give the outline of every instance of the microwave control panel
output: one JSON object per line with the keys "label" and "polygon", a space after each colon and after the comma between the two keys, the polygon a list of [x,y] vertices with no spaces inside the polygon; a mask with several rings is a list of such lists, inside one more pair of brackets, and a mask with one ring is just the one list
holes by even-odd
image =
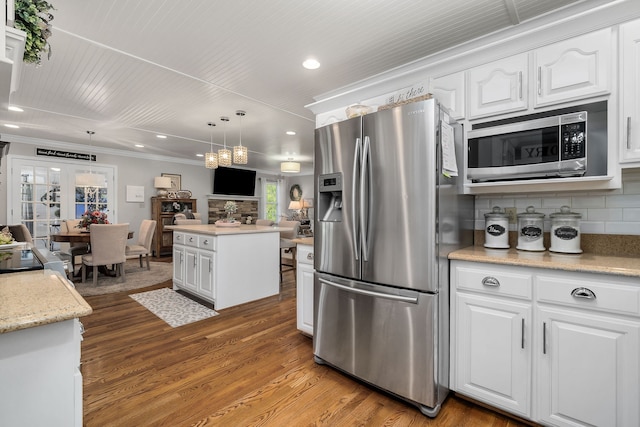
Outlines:
{"label": "microwave control panel", "polygon": [[561,160],[569,160],[581,158],[586,158],[586,122],[583,121],[574,123],[564,124],[560,126],[561,148]]}

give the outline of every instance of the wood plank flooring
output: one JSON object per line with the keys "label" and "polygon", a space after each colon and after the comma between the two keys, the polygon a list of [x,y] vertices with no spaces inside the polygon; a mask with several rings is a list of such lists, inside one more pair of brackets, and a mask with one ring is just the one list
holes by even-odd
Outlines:
{"label": "wood plank flooring", "polygon": [[171,287],[171,281],[140,290],[85,298],[95,311],[81,320],[85,327],[82,351],[84,398],[84,425],[90,426],[311,426],[521,426],[525,424],[452,395],[446,400],[440,413],[435,419],[426,418],[416,408],[313,361],[312,340],[296,330],[295,281],[294,272],[286,272],[280,295],[219,311],[219,316],[173,329],[127,295],[162,287]]}

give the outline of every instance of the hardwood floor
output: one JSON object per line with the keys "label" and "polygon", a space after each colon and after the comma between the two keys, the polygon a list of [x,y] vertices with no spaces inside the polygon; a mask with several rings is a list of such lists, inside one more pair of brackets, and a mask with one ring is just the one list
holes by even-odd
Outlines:
{"label": "hardwood floor", "polygon": [[280,295],[219,311],[219,316],[173,329],[127,295],[161,287],[171,287],[170,281],[141,290],[85,298],[95,311],[81,320],[85,327],[82,355],[84,390],[84,425],[89,426],[301,426],[316,425],[339,426],[520,426],[524,424],[450,394],[439,415],[434,420],[423,416],[416,408],[313,361],[311,339],[296,330],[295,281],[294,273],[287,271]]}

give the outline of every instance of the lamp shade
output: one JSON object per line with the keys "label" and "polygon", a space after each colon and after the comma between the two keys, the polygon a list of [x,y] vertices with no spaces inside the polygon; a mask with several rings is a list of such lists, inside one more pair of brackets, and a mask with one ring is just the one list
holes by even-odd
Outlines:
{"label": "lamp shade", "polygon": [[289,204],[288,209],[291,210],[300,210],[302,207],[300,201],[291,201]]}
{"label": "lamp shade", "polygon": [[83,187],[105,187],[105,179],[103,175],[91,173],[82,173],[76,175],[76,186]]}
{"label": "lamp shade", "polygon": [[171,178],[169,177],[155,177],[154,180],[154,188],[165,189],[171,188]]}
{"label": "lamp shade", "polygon": [[290,173],[296,173],[300,172],[300,163],[291,161],[281,162],[281,172]]}

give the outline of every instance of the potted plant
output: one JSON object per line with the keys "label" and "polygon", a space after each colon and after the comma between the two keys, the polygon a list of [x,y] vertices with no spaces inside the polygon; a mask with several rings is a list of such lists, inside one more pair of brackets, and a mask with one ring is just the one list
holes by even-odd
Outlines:
{"label": "potted plant", "polygon": [[48,59],[51,55],[51,48],[47,40],[51,35],[51,28],[50,21],[54,18],[50,11],[55,10],[51,4],[42,0],[15,0],[15,22],[14,27],[26,33],[23,61],[27,63],[34,63],[39,66],[41,62],[41,55],[46,52]]}

